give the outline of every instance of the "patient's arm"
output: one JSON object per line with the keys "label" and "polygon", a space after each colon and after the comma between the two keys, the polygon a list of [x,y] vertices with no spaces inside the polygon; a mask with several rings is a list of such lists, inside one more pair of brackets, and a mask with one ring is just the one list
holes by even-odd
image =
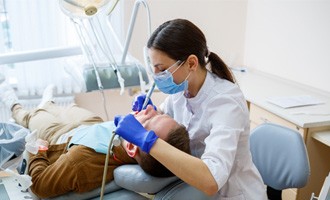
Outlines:
{"label": "patient's arm", "polygon": [[[70,150],[66,153],[61,155],[55,162],[51,164],[46,152],[39,153],[30,157],[29,173],[32,178],[33,185],[31,186],[32,192],[41,198],[47,198],[57,196],[72,191],[80,193],[89,191],[100,186],[102,181],[103,169],[105,159],[105,155],[97,153],[93,150],[87,147],[79,145],[70,148]],[[113,169],[119,165],[115,160],[111,160],[107,177],[107,181],[113,180]]]}

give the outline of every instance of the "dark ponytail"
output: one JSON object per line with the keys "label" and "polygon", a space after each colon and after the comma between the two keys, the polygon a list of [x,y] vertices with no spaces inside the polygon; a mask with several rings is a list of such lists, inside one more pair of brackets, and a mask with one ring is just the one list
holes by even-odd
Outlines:
{"label": "dark ponytail", "polygon": [[225,79],[233,83],[235,83],[234,77],[233,76],[231,72],[227,66],[220,57],[216,54],[212,52],[211,51],[208,57],[208,63],[210,63],[211,69],[211,71],[219,77],[223,79]]}
{"label": "dark ponytail", "polygon": [[147,45],[148,48],[153,48],[161,51],[167,54],[171,58],[175,60],[179,60],[183,61],[187,59],[193,53],[198,59],[201,66],[205,68],[207,63],[206,64],[205,58],[208,58],[208,62],[211,66],[211,72],[223,79],[225,79],[234,83],[234,79],[230,71],[226,65],[218,55],[214,53],[209,53],[206,42],[206,39],[202,31],[195,25],[189,21],[184,19],[175,19],[166,22],[159,26],[153,33],[149,39]]}

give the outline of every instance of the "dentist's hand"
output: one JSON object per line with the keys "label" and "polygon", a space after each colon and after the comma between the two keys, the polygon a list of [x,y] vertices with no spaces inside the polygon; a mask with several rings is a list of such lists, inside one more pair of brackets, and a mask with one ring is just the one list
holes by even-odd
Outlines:
{"label": "dentist's hand", "polygon": [[[146,94],[141,94],[137,96],[136,96],[132,104],[132,110],[134,111],[138,111],[138,112],[142,110],[143,109],[142,107],[144,102],[146,98]],[[147,104],[148,105],[152,105],[154,108],[154,110],[157,110],[156,106],[154,106],[150,98]]]}
{"label": "dentist's hand", "polygon": [[158,136],[151,130],[152,131],[147,131],[133,115],[129,114],[130,115],[122,116],[116,116],[114,122],[117,128],[116,127],[115,133],[117,134],[129,142],[130,142],[138,146],[144,151],[148,153],[149,153],[151,148],[158,138]]}

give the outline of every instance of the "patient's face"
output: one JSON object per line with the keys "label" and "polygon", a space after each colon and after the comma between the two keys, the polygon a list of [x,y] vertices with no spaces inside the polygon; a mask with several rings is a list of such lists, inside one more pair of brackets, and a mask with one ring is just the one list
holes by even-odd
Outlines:
{"label": "patient's face", "polygon": [[164,114],[159,113],[153,109],[153,106],[149,105],[148,105],[146,109],[141,111],[135,115],[136,119],[143,125],[146,130],[153,130],[156,134],[159,137],[164,140],[166,139],[168,134],[170,130],[178,125],[176,121],[169,116]]}

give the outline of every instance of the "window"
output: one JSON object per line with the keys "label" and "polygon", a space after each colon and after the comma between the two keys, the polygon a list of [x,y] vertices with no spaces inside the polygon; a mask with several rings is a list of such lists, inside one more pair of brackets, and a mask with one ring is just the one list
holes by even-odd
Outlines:
{"label": "window", "polygon": [[[17,94],[22,97],[31,96],[40,96],[44,88],[49,84],[55,84],[57,87],[57,94],[71,94],[83,90],[81,83],[74,75],[80,70],[85,60],[81,54],[79,37],[73,24],[69,17],[62,12],[58,1],[36,0],[0,0],[0,59],[0,73],[4,74],[8,82],[17,90]],[[111,20],[119,31],[121,30],[121,6],[117,6]],[[15,59],[24,57],[27,58],[28,62],[16,62]],[[18,55],[12,62],[6,60],[10,59],[12,55]],[[69,56],[57,58],[59,54]]]}

